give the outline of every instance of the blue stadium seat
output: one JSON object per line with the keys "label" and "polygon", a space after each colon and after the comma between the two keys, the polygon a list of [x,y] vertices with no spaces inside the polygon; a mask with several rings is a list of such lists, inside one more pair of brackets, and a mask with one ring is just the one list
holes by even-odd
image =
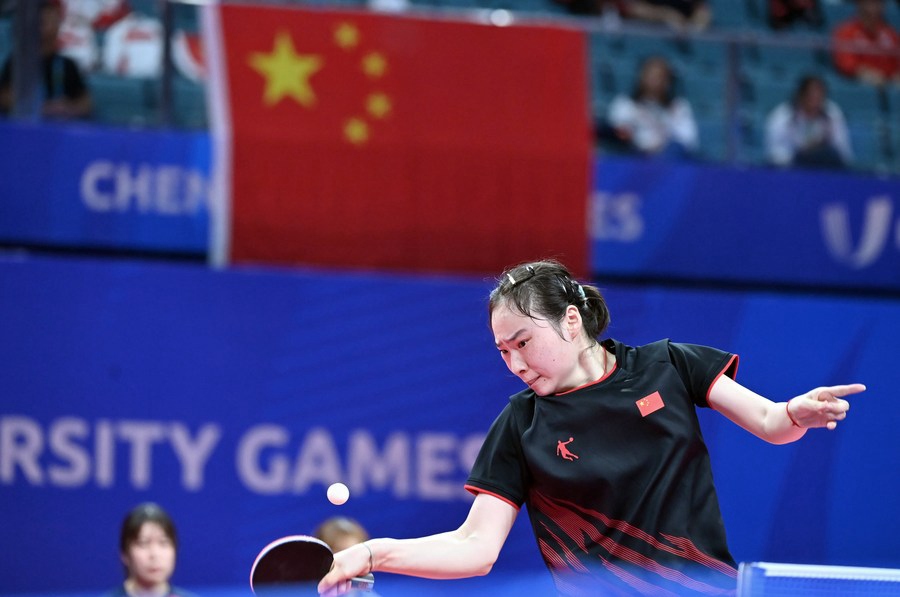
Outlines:
{"label": "blue stadium seat", "polygon": [[12,36],[12,24],[10,18],[0,18],[0,66],[4,63],[12,48],[13,41]]}
{"label": "blue stadium seat", "polygon": [[698,119],[698,129],[700,144],[698,157],[711,161],[724,161],[727,157],[727,129],[724,120],[720,118],[713,119],[705,118]]}
{"label": "blue stadium seat", "polygon": [[684,48],[684,53],[685,61],[689,64],[691,69],[708,75],[712,75],[724,72],[726,70],[728,62],[728,48],[726,44],[717,41],[695,40],[690,40]]}
{"label": "blue stadium seat", "polygon": [[782,102],[789,100],[792,96],[796,87],[796,80],[772,80],[763,78],[759,78],[751,81],[747,88],[748,92],[748,96],[744,103],[750,106],[759,113],[763,114],[767,114],[775,107]]}
{"label": "blue stadium seat", "polygon": [[205,95],[205,89],[202,84],[180,77],[175,77],[172,82],[172,108],[173,124],[181,128],[202,129],[208,126]]}
{"label": "blue stadium seat", "polygon": [[172,3],[173,13],[173,25],[176,30],[183,30],[189,32],[196,32],[200,30],[199,15],[199,7],[195,5],[189,4]]}
{"label": "blue stadium seat", "polygon": [[151,89],[150,82],[146,80],[101,74],[94,74],[89,77],[88,82],[92,94],[94,106],[94,120],[99,123],[121,126],[146,126],[152,124],[155,120],[156,116],[154,108],[155,102],[155,97]]}
{"label": "blue stadium seat", "polygon": [[139,13],[147,16],[160,17],[159,2],[156,0],[130,0],[129,3],[133,12]]}
{"label": "blue stadium seat", "polygon": [[854,167],[861,170],[868,171],[883,169],[887,167],[886,158],[884,154],[884,143],[889,141],[882,138],[878,127],[870,125],[866,126],[852,123],[849,126],[851,141],[855,156]]}
{"label": "blue stadium seat", "polygon": [[830,72],[825,78],[828,86],[829,95],[842,109],[848,115],[853,114],[864,115],[868,117],[882,112],[882,104],[879,93],[875,87],[847,79]]}
{"label": "blue stadium seat", "polygon": [[820,0],[820,5],[824,14],[827,28],[832,31],[835,27],[856,14],[856,9],[853,2],[829,0]]}
{"label": "blue stadium seat", "polygon": [[727,90],[727,74],[723,72],[709,75],[704,73],[688,70],[681,76],[677,90],[682,95],[690,102],[695,115],[701,115],[706,118],[714,118],[720,121],[724,119],[726,112]]}
{"label": "blue stadium seat", "polygon": [[826,51],[810,47],[798,47],[760,43],[743,46],[741,53],[741,66],[755,78],[767,78],[785,80],[795,80],[803,75],[831,70],[830,57]]}
{"label": "blue stadium seat", "polygon": [[756,24],[749,12],[748,7],[748,2],[741,0],[708,0],[713,16],[712,26],[717,29],[746,29],[754,27]]}

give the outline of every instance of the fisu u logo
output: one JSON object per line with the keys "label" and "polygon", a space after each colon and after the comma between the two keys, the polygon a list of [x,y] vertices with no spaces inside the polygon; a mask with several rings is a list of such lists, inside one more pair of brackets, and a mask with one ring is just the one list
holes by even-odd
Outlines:
{"label": "fisu u logo", "polygon": [[[889,240],[893,224],[893,204],[890,196],[884,195],[870,198],[866,204],[861,233],[857,236],[858,240],[855,249],[853,245],[854,235],[851,233],[847,206],[835,203],[827,205],[820,212],[821,227],[827,249],[836,261],[853,269],[862,269],[871,265],[882,255]],[[900,250],[900,220],[896,224],[895,243]]]}

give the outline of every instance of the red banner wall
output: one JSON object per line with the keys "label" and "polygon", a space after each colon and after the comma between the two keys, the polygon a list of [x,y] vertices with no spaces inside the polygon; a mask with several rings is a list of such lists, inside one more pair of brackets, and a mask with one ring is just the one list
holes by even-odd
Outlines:
{"label": "red banner wall", "polygon": [[225,96],[231,117],[230,250],[230,261],[445,271],[494,272],[522,260],[555,255],[580,273],[587,270],[588,243],[586,218],[591,140],[587,101],[585,41],[582,33],[557,27],[515,26],[506,27],[355,12],[317,11],[283,7],[223,6],[219,10]]}

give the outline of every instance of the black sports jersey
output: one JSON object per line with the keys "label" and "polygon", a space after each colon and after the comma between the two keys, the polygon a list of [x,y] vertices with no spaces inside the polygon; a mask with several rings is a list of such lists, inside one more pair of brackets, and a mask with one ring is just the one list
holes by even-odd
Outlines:
{"label": "black sports jersey", "polygon": [[720,374],[735,375],[739,357],[708,347],[662,341],[636,348],[609,339],[602,344],[615,354],[615,368],[599,381],[562,394],[539,397],[530,388],[513,396],[490,429],[465,487],[474,493],[489,493],[519,508],[525,502],[540,551],[561,594],[644,595],[733,594],[736,586],[735,563],[728,549],[709,459],[694,407],[708,407],[708,393]]}

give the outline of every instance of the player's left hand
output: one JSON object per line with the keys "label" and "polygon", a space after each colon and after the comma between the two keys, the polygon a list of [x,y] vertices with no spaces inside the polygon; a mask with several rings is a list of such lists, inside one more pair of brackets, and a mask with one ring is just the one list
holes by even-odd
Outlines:
{"label": "player's left hand", "polygon": [[848,401],[841,399],[845,396],[862,392],[867,388],[862,384],[849,384],[826,387],[818,387],[789,401],[787,408],[793,420],[803,428],[812,428],[825,427],[830,430],[836,429],[838,422],[846,418],[850,406]]}

